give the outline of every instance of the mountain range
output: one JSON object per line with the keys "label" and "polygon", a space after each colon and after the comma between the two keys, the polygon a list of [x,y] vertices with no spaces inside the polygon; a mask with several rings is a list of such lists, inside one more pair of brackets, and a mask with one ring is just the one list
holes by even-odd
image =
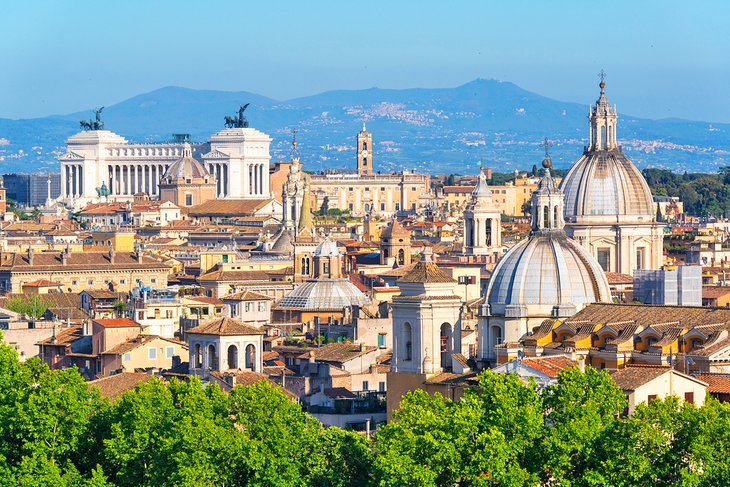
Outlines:
{"label": "mountain range", "polygon": [[[454,88],[428,89],[371,89],[330,91],[311,96],[283,101],[244,91],[230,92],[167,87],[139,95],[105,108],[102,115],[106,127],[133,142],[164,142],[174,133],[189,133],[193,141],[203,141],[222,128],[224,115],[234,115],[240,104],[251,103],[245,114],[252,126],[272,136],[272,160],[289,159],[293,130],[297,129],[298,148],[306,171],[355,168],[355,137],[364,121],[374,138],[374,168],[383,172],[405,169],[441,173],[474,173],[478,164],[485,164],[498,171],[529,169],[543,159],[543,138],[549,138],[552,144],[551,155],[556,167],[565,168],[579,157],[587,140],[589,99],[582,104],[554,100],[525,90],[510,82],[479,79]],[[620,114],[617,135],[627,155],[640,167],[659,167],[679,171],[716,171],[719,166],[730,165],[730,124],[671,119],[653,120]],[[57,156],[63,153],[65,138],[79,131],[79,120],[93,118],[92,109],[83,112],[32,119],[13,120],[0,118],[0,173],[58,170]]]}

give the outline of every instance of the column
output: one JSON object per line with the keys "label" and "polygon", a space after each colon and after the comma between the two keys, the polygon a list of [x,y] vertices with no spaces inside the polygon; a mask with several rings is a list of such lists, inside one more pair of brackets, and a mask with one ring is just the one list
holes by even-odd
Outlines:
{"label": "column", "polygon": [[230,191],[228,187],[228,165],[226,164],[222,164],[223,172],[224,186],[223,184],[224,189],[223,194],[224,192],[224,196],[228,196],[230,193]]}
{"label": "column", "polygon": [[78,167],[79,171],[79,193],[80,197],[85,195],[84,186],[84,176],[83,165],[79,165]]}

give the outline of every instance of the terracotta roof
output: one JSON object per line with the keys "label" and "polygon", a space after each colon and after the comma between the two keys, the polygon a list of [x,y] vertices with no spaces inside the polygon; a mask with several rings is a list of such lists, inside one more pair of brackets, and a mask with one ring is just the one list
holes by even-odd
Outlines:
{"label": "terracotta roof", "polygon": [[44,279],[40,279],[35,281],[27,283],[22,285],[22,287],[56,287],[61,286],[61,282],[56,282]]}
{"label": "terracotta roof", "polygon": [[133,252],[117,252],[112,263],[108,252],[71,252],[67,254],[67,264],[62,263],[62,252],[36,252],[33,256],[33,265],[29,264],[27,253],[3,253],[0,257],[0,270],[23,271],[30,270],[34,271],[51,270],[84,270],[95,269],[106,270],[124,268],[160,268],[169,269],[168,265],[150,257],[142,256],[142,261],[138,262]]}
{"label": "terracotta roof", "polygon": [[398,222],[397,218],[394,218],[391,223],[386,229],[381,232],[381,238],[386,237],[410,237],[410,232],[403,227],[400,222]]}
{"label": "terracotta roof", "polygon": [[476,186],[444,186],[443,189],[444,194],[472,194]]}
{"label": "terracotta roof", "polygon": [[696,378],[708,384],[708,392],[713,393],[730,394],[730,374],[697,374]]}
{"label": "terracotta roof", "polygon": [[331,343],[318,348],[313,348],[309,349],[300,355],[299,358],[308,358],[310,352],[316,361],[336,363],[343,363],[353,359],[377,350],[376,346],[362,346],[358,344],[336,343]]}
{"label": "terracotta roof", "polygon": [[130,319],[126,318],[116,318],[112,319],[96,319],[92,321],[96,323],[105,328],[118,328],[133,327],[137,327],[141,328],[140,324]]}
{"label": "terracotta roof", "polygon": [[119,299],[125,297],[128,293],[121,292],[117,292],[102,290],[86,290],[82,292],[84,292],[94,299]]}
{"label": "terracotta roof", "polygon": [[252,291],[246,289],[245,291],[234,293],[227,295],[222,298],[224,300],[249,301],[274,300],[270,296]]}
{"label": "terracotta roof", "polygon": [[260,271],[230,271],[216,270],[206,273],[198,278],[199,281],[269,281],[269,276],[266,272]]}
{"label": "terracotta roof", "polygon": [[271,201],[271,199],[261,199],[229,200],[215,199],[189,208],[189,215],[194,216],[239,216],[248,215],[253,213]]}
{"label": "terracotta roof", "polygon": [[186,332],[189,334],[207,334],[225,336],[248,335],[263,335],[264,331],[259,328],[248,325],[238,320],[227,317],[222,317],[202,324]]}
{"label": "terracotta roof", "polygon": [[715,286],[711,287],[702,287],[702,299],[714,299],[730,294],[730,287]]}
{"label": "terracotta roof", "polygon": [[564,356],[547,356],[545,357],[539,357],[523,358],[521,361],[524,365],[545,375],[551,378],[557,378],[558,374],[565,369],[579,365],[576,362]]}
{"label": "terracotta roof", "polygon": [[580,321],[584,320],[596,324],[623,321],[635,321],[638,325],[645,326],[661,323],[679,322],[684,328],[691,328],[700,325],[723,323],[730,323],[730,308],[678,306],[646,305],[622,304],[602,304],[590,304],[571,318],[569,322]]}
{"label": "terracotta roof", "polygon": [[137,348],[159,339],[173,344],[180,345],[187,348],[186,344],[176,340],[164,338],[156,335],[149,335],[141,334],[136,337],[118,345],[102,353],[102,354],[113,355],[122,355]]}
{"label": "terracotta roof", "polygon": [[628,366],[611,374],[611,377],[620,389],[627,391],[632,391],[670,371],[670,367],[654,366],[644,366],[640,367]]}
{"label": "terracotta roof", "polygon": [[83,327],[75,325],[58,331],[55,335],[55,342],[53,336],[35,343],[37,345],[45,345],[64,346],[83,336]]}
{"label": "terracotta roof", "polygon": [[613,272],[605,272],[609,284],[633,284],[633,276],[628,274],[619,273]]}
{"label": "terracotta roof", "polygon": [[399,283],[455,283],[456,281],[445,273],[433,262],[417,262],[413,268],[396,281]]}
{"label": "terracotta roof", "polygon": [[129,390],[135,389],[138,384],[152,378],[150,374],[133,372],[126,372],[90,381],[88,384],[97,388],[102,396],[110,399],[114,399]]}
{"label": "terracotta roof", "polygon": [[407,273],[415,267],[416,263],[415,263],[404,266],[401,266],[380,274],[381,277],[401,277]]}
{"label": "terracotta roof", "polygon": [[222,300],[217,298],[206,296],[186,296],[187,299],[190,300],[206,304],[221,305],[223,304]]}
{"label": "terracotta roof", "polygon": [[324,394],[329,397],[335,399],[352,399],[358,397],[352,392],[344,387],[337,387],[333,388],[328,388],[324,389]]}
{"label": "terracotta roof", "polygon": [[[276,383],[269,379],[268,375],[249,371],[237,371],[235,372],[211,372],[211,376],[215,379],[224,391],[228,392],[235,386],[230,383],[234,382],[236,386],[250,386],[258,383],[262,381],[267,381],[273,384],[290,399],[295,401],[299,400],[297,396],[289,391],[281,387]],[[278,374],[280,377],[281,373]]]}

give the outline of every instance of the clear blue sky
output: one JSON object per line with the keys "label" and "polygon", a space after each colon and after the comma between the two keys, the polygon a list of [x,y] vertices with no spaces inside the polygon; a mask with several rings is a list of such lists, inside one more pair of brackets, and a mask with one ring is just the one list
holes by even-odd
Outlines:
{"label": "clear blue sky", "polygon": [[730,2],[726,1],[448,1],[221,1],[203,2],[173,1],[41,1],[25,0],[4,3],[0,17],[0,117],[25,118],[77,111],[112,103],[164,86],[250,91],[282,100],[333,89],[429,87],[457,86],[478,77],[512,81],[527,89],[556,99],[589,103],[595,99],[598,71],[605,68],[610,98],[623,113],[654,118],[673,117],[730,122],[730,27]]}

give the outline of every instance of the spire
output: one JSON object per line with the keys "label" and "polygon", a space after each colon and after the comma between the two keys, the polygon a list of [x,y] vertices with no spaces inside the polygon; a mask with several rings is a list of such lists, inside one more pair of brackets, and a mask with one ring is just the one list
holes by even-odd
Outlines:
{"label": "spire", "polygon": [[366,124],[364,119],[362,122],[362,132],[366,132],[367,131],[366,128]]}
{"label": "spire", "polygon": [[291,151],[291,155],[292,161],[299,161],[299,157],[300,155],[299,153],[297,140],[296,138],[297,130],[295,127],[292,132],[292,140],[291,144],[292,146]]}
{"label": "spire", "polygon": [[480,168],[477,185],[472,193],[473,200],[479,197],[491,197],[492,193],[488,185],[487,178],[483,171]]}
{"label": "spire", "polygon": [[311,210],[310,206],[308,186],[305,187],[303,202],[301,208],[298,229],[299,233],[307,228],[314,236],[314,222],[311,214]]}

